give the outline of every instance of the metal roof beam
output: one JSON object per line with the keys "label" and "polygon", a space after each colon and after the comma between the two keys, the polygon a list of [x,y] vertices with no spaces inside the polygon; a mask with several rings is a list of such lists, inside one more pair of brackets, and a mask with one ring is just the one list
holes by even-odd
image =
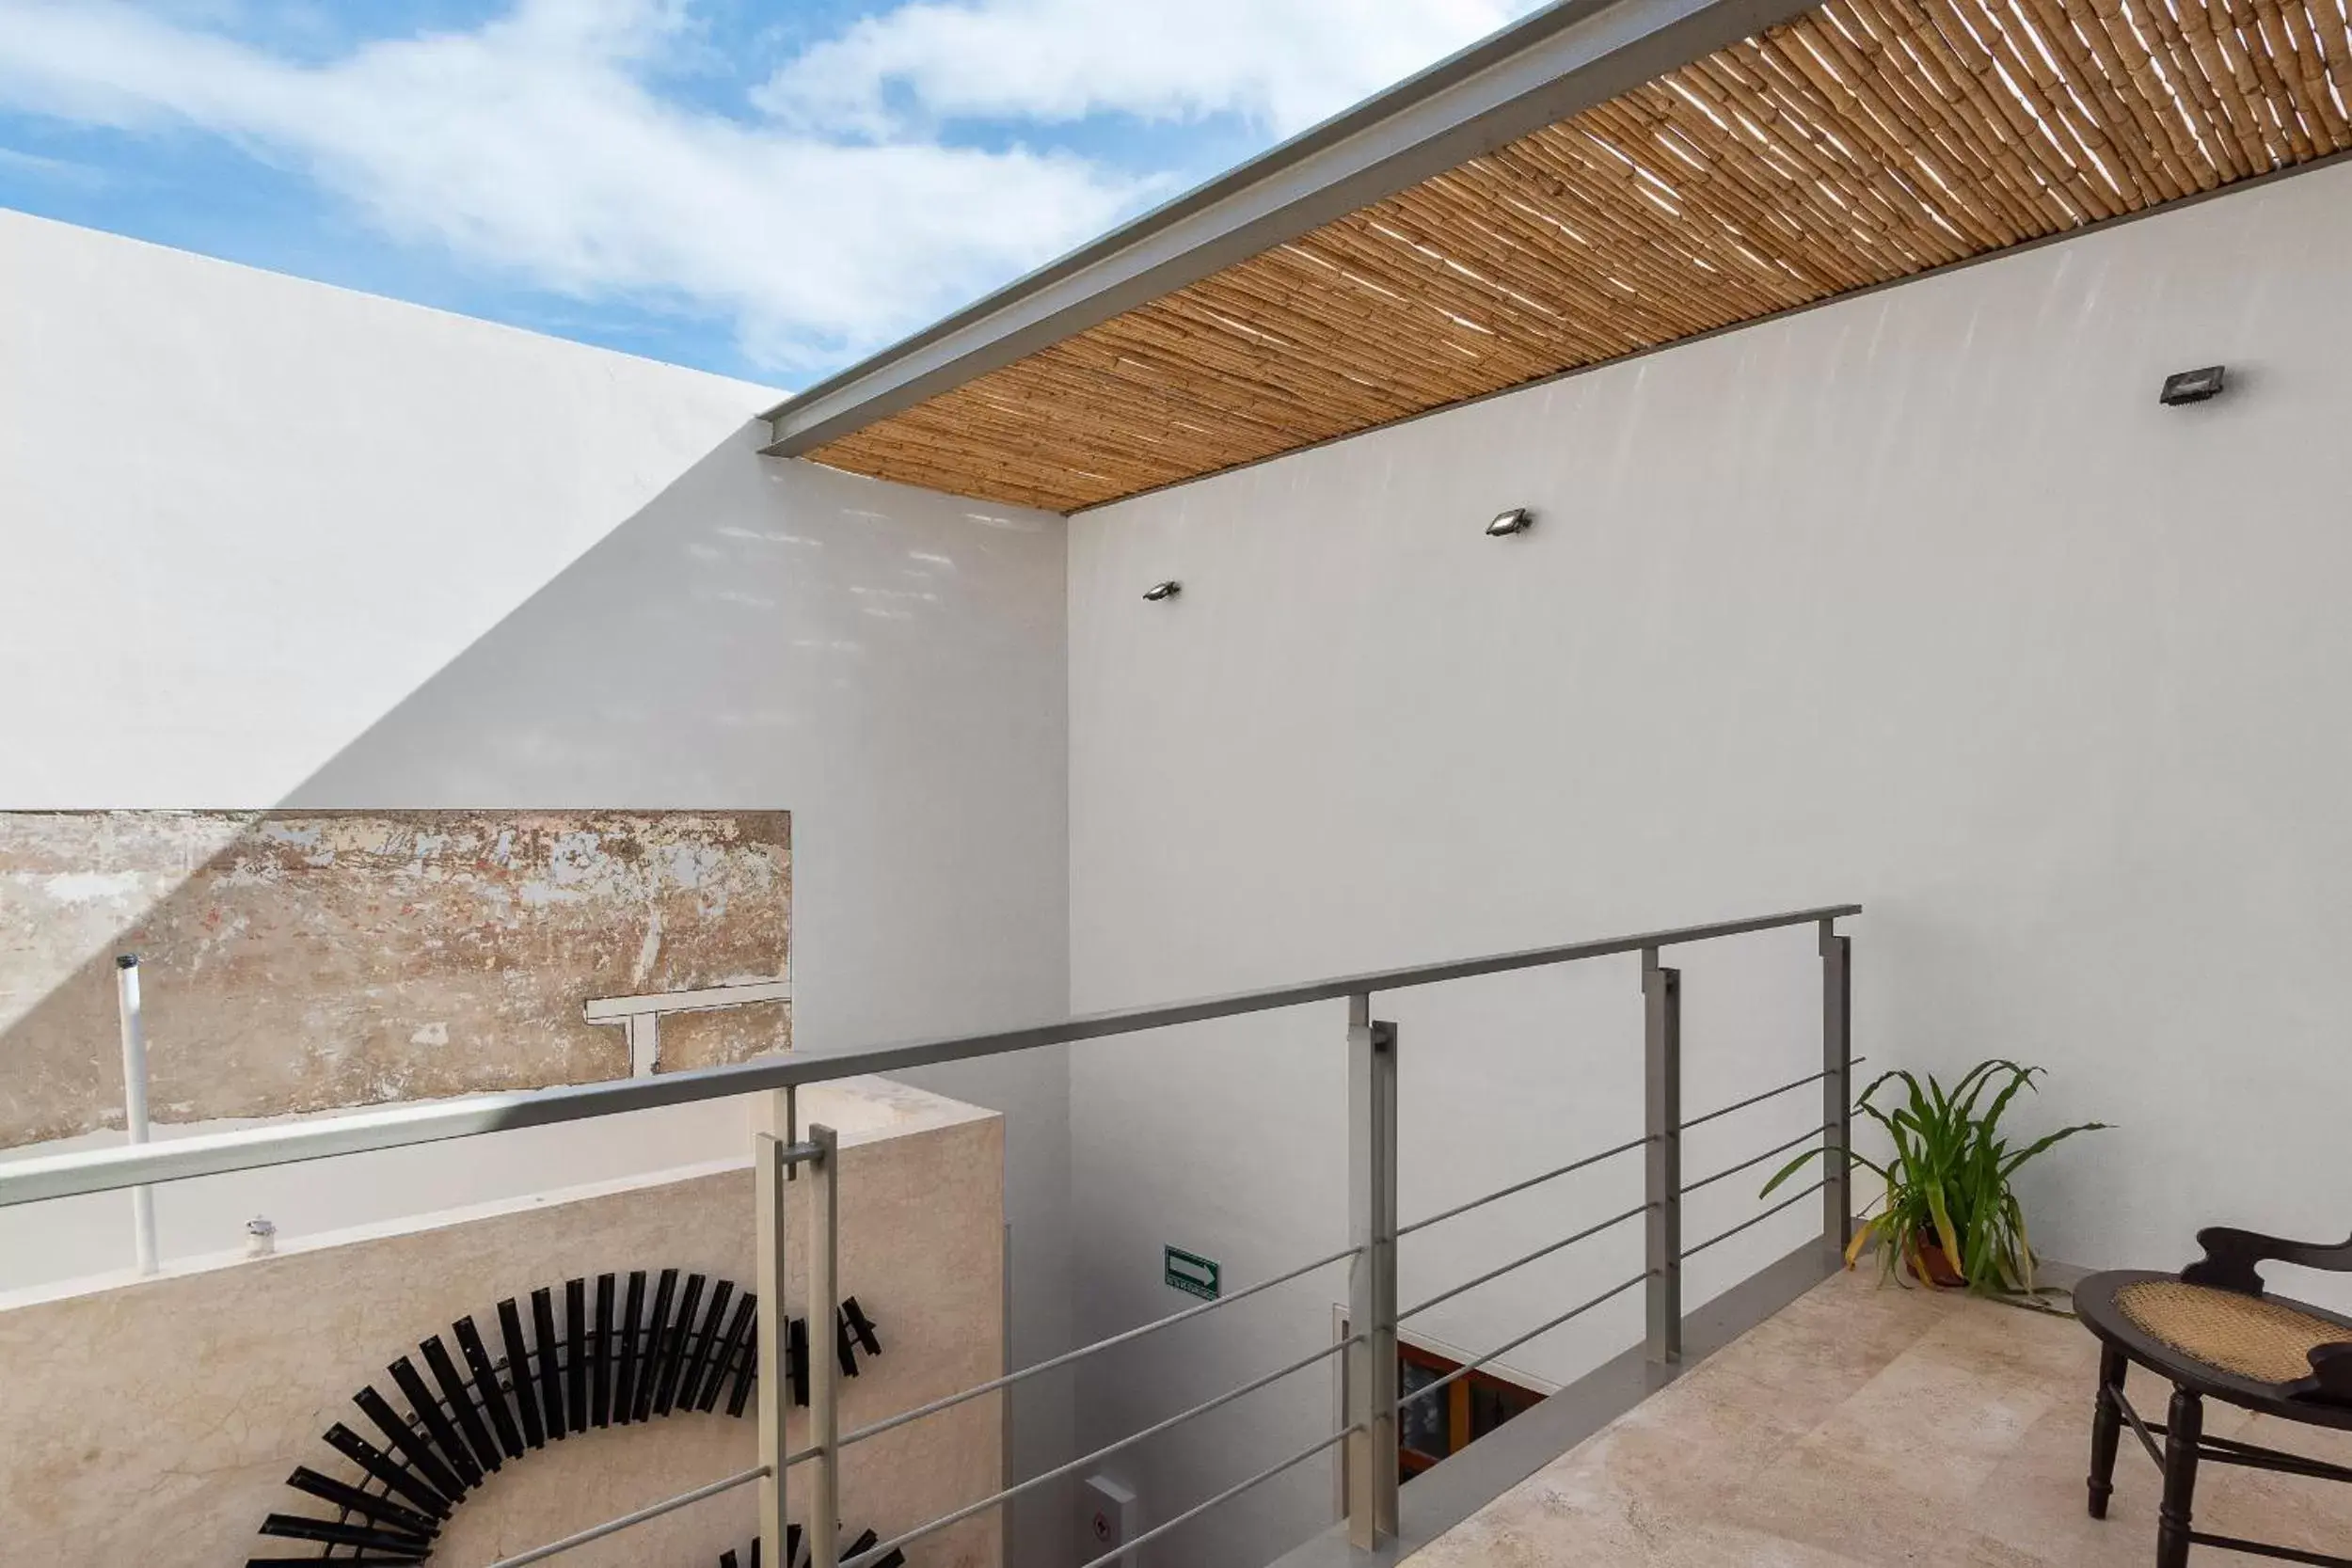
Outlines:
{"label": "metal roof beam", "polygon": [[900,411],[1597,104],[1806,10],[1816,0],[1562,0],[1006,287],[879,354],[801,392],[771,410],[771,456],[795,456]]}

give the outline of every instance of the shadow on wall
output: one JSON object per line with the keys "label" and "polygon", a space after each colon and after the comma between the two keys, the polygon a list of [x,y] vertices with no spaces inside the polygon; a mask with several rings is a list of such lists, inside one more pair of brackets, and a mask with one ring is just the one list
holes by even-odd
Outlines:
{"label": "shadow on wall", "polygon": [[[1060,1017],[1068,1006],[1066,576],[1062,521],[757,455],[765,426],[748,421],[317,769],[281,802],[285,809],[455,808],[790,810],[793,840],[793,1036],[818,1051]],[[1025,1304],[1012,1322],[1015,1361],[1038,1360],[1068,1347],[1067,1079],[1059,1049],[909,1074],[929,1087],[1005,1111],[1014,1276]],[[1072,1452],[1066,1380],[1036,1378],[1014,1420],[1016,1468],[1028,1474]],[[1064,1500],[1049,1487],[1014,1509],[1041,1565],[1058,1559]]]}
{"label": "shadow on wall", "polygon": [[[884,924],[987,918],[949,872],[1009,825],[984,803],[1035,788],[1036,756],[1059,754],[1061,691],[1036,679],[1037,646],[1060,641],[1059,545],[1038,538],[1053,522],[758,455],[756,420],[713,450],[266,813],[54,815],[37,840],[79,901],[20,911],[12,974],[0,975],[0,1035],[15,1061],[58,1061],[0,1091],[0,1148],[120,1123],[111,956],[127,944],[175,948],[181,970],[214,965],[204,989],[229,991],[200,1022],[169,1008],[173,966],[150,963],[159,1120],[246,1116],[626,1075],[629,1061],[619,1030],[583,1025],[574,992],[667,989],[784,972],[791,882],[786,805],[816,803],[836,880],[853,873],[876,921],[848,941],[886,940]],[[772,914],[690,972],[634,974],[647,936],[644,909],[603,933],[629,948],[597,957],[616,976],[568,988],[558,1009],[534,993],[486,1012],[499,1045],[468,1070],[407,1070],[451,1053],[452,1037],[421,1012],[396,1041],[347,1009],[416,978],[294,928],[276,955],[232,983],[221,971],[260,910],[247,884],[260,871],[303,863],[301,843],[333,809],[361,808],[397,839],[400,816],[513,805],[552,809],[548,824],[682,805],[713,813],[717,823],[768,822],[782,877]],[[394,947],[467,940],[474,911],[375,911]],[[732,1059],[789,1037],[693,1043],[694,1027],[718,1014],[675,1021],[675,1066]],[[564,954],[545,940],[499,966],[547,966]],[[1059,797],[1035,802],[1037,830],[1060,839]],[[945,951],[984,952],[969,927],[938,933]],[[945,975],[985,995],[990,977]],[[494,1058],[519,1053],[535,1059],[505,1071]],[[884,844],[902,852],[857,854],[847,847]]]}
{"label": "shadow on wall", "polygon": [[[766,426],[748,422],[294,790],[293,805],[644,807],[790,810],[793,818],[793,1037],[820,1053],[1063,1016],[1069,1002],[1066,549],[1062,520],[757,455]],[[1006,1113],[1008,1216],[1013,1223],[1011,1360],[1024,1365],[1068,1349],[1071,1291],[1068,1209],[1069,1102],[1065,1055],[1058,1048],[906,1075],[911,1082]],[[1033,1379],[1013,1416],[1013,1470],[1033,1475],[1074,1452],[1067,1374]],[[1022,1560],[1047,1568],[1061,1559],[1068,1502],[1057,1484],[1011,1510]]]}
{"label": "shadow on wall", "polygon": [[[475,803],[522,793],[566,805],[639,806],[690,800],[711,807],[759,808],[812,774],[795,746],[823,744],[822,774],[867,782],[936,752],[935,724],[963,705],[879,702],[882,691],[974,686],[992,656],[974,637],[997,626],[1009,654],[1048,630],[1058,640],[1059,595],[1050,601],[1054,626],[1007,626],[965,613],[1001,572],[1029,569],[1009,539],[1043,532],[1045,520],[755,454],[764,427],[754,424],[709,454],[294,791],[291,803],[316,804],[369,798]],[[946,548],[931,516],[907,521],[908,511],[955,511],[963,537]],[[910,799],[937,789],[927,779]]]}
{"label": "shadow on wall", "polygon": [[940,1029],[946,997],[958,1018],[1021,1022],[1066,1006],[1064,562],[1058,520],[757,455],[765,426],[750,422],[295,788],[290,805],[691,807],[793,812],[795,897],[825,914],[819,928],[795,930],[796,1030],[818,1029],[827,1049]]}

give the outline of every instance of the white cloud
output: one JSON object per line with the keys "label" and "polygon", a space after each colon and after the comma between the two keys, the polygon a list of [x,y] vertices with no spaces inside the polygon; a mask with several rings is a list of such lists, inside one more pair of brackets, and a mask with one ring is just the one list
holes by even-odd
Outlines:
{"label": "white cloud", "polygon": [[0,145],[0,169],[5,169],[53,182],[87,187],[95,187],[105,183],[103,172],[79,163],[24,151]]}
{"label": "white cloud", "polygon": [[373,41],[338,55],[293,58],[201,24],[191,8],[111,0],[0,0],[0,105],[138,133],[209,133],[313,181],[398,243],[440,247],[463,261],[584,299],[678,305],[732,318],[747,356],[794,374],[876,346],[1099,231],[1168,185],[1165,179],[1063,152],[946,145],[936,128],[957,119],[1052,124],[1107,111],[1166,119],[1235,112],[1290,131],[1468,41],[1531,0],[1035,0],[901,5],[810,48],[765,85],[740,117],[683,102],[658,87],[679,63],[709,57],[688,0],[528,0],[481,28]]}
{"label": "white cloud", "polygon": [[1140,182],[1072,157],[962,150],[929,144],[834,144],[805,134],[730,119],[658,98],[640,76],[663,40],[665,19],[653,8],[608,2],[594,8],[536,4],[477,32],[374,43],[323,65],[297,64],[115,4],[0,5],[0,100],[87,123],[147,130],[189,126],[236,140],[257,157],[307,173],[399,242],[440,245],[461,259],[581,297],[674,302],[731,315],[749,356],[792,373],[872,347],[1102,229],[1139,199]]}
{"label": "white cloud", "polygon": [[916,0],[864,20],[778,71],[756,97],[787,123],[851,127],[885,135],[928,119],[1073,120],[1104,111],[1169,121],[1234,113],[1286,136],[1465,46],[1534,8],[1539,0],[1134,0],[1109,6],[1099,0]]}

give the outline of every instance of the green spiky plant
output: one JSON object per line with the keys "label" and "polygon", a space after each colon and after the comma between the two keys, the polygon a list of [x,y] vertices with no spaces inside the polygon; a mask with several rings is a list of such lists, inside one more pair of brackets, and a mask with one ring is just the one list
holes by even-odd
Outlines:
{"label": "green spiky plant", "polygon": [[[2075,1133],[2106,1128],[2098,1121],[2069,1126],[2014,1149],[2000,1132],[2001,1117],[2042,1069],[1996,1059],[1980,1063],[1947,1090],[1936,1078],[1897,1069],[1875,1079],[1855,1101],[1854,1113],[1876,1121],[1892,1140],[1893,1153],[1883,1164],[1855,1152],[1851,1163],[1881,1177],[1886,1186],[1877,1212],[1865,1217],[1846,1251],[1849,1269],[1873,1236],[1878,1237],[1883,1274],[1899,1281],[1904,1264],[1919,1269],[1912,1251],[1933,1248],[1973,1292],[2033,1292],[2035,1263],[2021,1206],[2010,1182],[2022,1165]],[[1767,1196],[1825,1149],[1818,1146],[1787,1164],[1762,1189]],[[1890,1084],[1900,1084],[1905,1097],[1888,1109],[1875,1099]]]}

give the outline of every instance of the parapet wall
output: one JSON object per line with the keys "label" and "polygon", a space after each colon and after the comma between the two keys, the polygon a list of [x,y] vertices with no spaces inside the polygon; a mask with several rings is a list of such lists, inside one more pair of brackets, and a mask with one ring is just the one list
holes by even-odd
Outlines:
{"label": "parapet wall", "polygon": [[[532,1290],[550,1286],[560,1319],[567,1280],[669,1268],[753,1288],[755,1261],[748,1112],[739,1160],[309,1242],[273,1258],[204,1259],[146,1280],[45,1289],[0,1298],[0,1512],[8,1561],[64,1568],[137,1562],[151,1568],[218,1568],[255,1557],[317,1557],[320,1547],[255,1535],[272,1511],[333,1518],[337,1511],[285,1485],[297,1465],[349,1482],[361,1472],[321,1438],[338,1421],[384,1446],[352,1397],[367,1386],[408,1412],[387,1366],[404,1354],[429,1379],[419,1341],[437,1334],[457,1357],[452,1323],[469,1315],[498,1357],[498,1302],[516,1297],[528,1325]],[[842,1132],[841,1283],[876,1323],[882,1349],[842,1384],[844,1427],[859,1425],[998,1375],[1003,1364],[1002,1121],[996,1116],[879,1079],[803,1091],[803,1117]],[[433,1560],[473,1568],[757,1464],[755,1422],[726,1416],[723,1397],[713,1410],[584,1432],[511,1460],[460,1502],[434,1546]],[[844,1525],[893,1534],[999,1486],[1002,1412],[990,1397],[860,1445],[844,1478]],[[565,1568],[657,1564],[714,1568],[723,1549],[744,1553],[755,1532],[755,1491],[746,1486],[565,1555]],[[1001,1560],[996,1521],[985,1515],[931,1540],[919,1562],[993,1568]],[[805,1183],[791,1184],[790,1311],[804,1314]]]}

